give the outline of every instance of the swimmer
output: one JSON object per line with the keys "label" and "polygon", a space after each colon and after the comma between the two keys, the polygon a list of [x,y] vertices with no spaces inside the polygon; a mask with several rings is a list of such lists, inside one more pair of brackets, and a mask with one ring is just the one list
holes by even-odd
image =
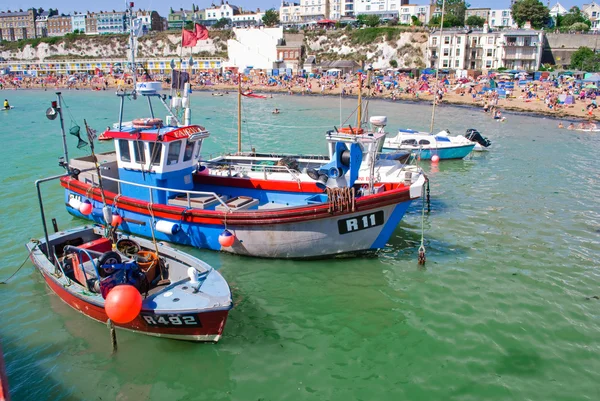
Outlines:
{"label": "swimmer", "polygon": [[563,126],[562,122],[559,122],[558,127],[560,129],[564,128],[564,124]]}
{"label": "swimmer", "polygon": [[574,130],[575,128],[575,127],[574,123],[570,123],[568,127],[566,128],[569,130]]}
{"label": "swimmer", "polygon": [[273,114],[279,114],[280,112],[278,108],[275,108],[272,113]]}

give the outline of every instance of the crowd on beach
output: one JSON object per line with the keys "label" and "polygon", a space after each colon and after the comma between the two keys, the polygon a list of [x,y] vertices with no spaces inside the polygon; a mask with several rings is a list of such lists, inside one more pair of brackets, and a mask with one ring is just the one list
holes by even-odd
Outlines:
{"label": "crowd on beach", "polygon": [[[425,100],[439,104],[445,103],[476,104],[493,115],[501,109],[527,111],[581,118],[596,119],[598,89],[593,85],[587,85],[569,77],[543,81],[521,80],[495,80],[495,88],[490,87],[494,75],[483,75],[476,78],[470,77],[438,76],[425,74],[420,76],[390,70],[381,72],[376,71],[369,75],[369,83],[366,74],[339,73],[334,75],[322,74],[272,76],[262,72],[252,72],[246,75],[226,72],[203,72],[191,75],[192,90],[232,91],[237,89],[240,75],[243,89],[258,92],[279,92],[291,95],[328,95],[355,96],[358,92],[359,82],[362,82],[362,96],[393,100]],[[129,87],[133,81],[129,74],[72,74],[61,74],[47,77],[0,77],[0,89],[37,89],[104,90]],[[165,89],[171,86],[170,75],[153,75],[139,75],[138,80],[162,80]],[[497,89],[507,82],[513,83],[501,91]]]}

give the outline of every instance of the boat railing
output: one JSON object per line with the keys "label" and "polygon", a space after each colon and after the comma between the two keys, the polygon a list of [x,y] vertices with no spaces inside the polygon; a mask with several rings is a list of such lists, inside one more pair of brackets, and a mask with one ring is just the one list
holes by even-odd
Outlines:
{"label": "boat railing", "polygon": [[[117,192],[120,197],[121,193],[121,185],[123,184],[146,188],[149,190],[150,201],[153,202],[152,190],[181,193],[186,195],[188,206],[191,209],[191,195],[195,195],[214,196],[218,200],[221,205],[225,207],[228,212],[232,210],[229,207],[221,197],[214,192],[196,191],[192,191],[161,187],[130,182],[111,177],[106,176],[102,175],[102,180],[107,180],[117,182],[118,190]],[[96,186],[94,179],[95,175],[92,175],[92,185]]]}
{"label": "boat railing", "polygon": [[[267,180],[267,174],[272,173],[287,172],[299,185],[301,181],[297,173],[292,169],[284,165],[272,165],[249,163],[245,166],[237,165],[230,161],[209,161],[211,160],[201,162],[208,167],[213,167],[217,166],[218,169],[227,170],[230,176],[233,172],[244,172],[244,167],[248,167],[255,170],[253,171],[262,171],[264,175],[264,179]],[[244,159],[240,159],[240,161],[244,161]]]}

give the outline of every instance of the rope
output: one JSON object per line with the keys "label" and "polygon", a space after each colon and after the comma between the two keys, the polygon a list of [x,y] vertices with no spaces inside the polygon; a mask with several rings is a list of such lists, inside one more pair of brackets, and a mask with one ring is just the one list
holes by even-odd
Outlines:
{"label": "rope", "polygon": [[8,284],[8,281],[14,277],[21,269],[26,263],[27,261],[30,257],[33,252],[37,247],[39,243],[39,241],[32,249],[29,253],[25,259],[15,272],[9,277],[5,280],[4,281],[0,281],[0,284]]}
{"label": "rope", "polygon": [[[425,201],[423,201],[422,204],[422,209],[421,240],[420,246],[418,250],[418,264],[420,265],[424,265],[426,261],[426,252],[424,244],[424,232],[425,210]],[[422,190],[422,201],[425,194],[424,195],[425,190],[425,185]]]}
{"label": "rope", "polygon": [[110,333],[112,350],[112,354],[116,354],[118,347],[115,328],[111,320],[109,318],[106,323]]}

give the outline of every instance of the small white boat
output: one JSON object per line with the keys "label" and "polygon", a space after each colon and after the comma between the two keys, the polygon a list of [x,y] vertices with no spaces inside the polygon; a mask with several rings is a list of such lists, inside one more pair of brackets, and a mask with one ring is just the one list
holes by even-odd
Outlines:
{"label": "small white boat", "polygon": [[421,132],[408,129],[400,129],[397,135],[391,138],[386,138],[383,147],[384,150],[399,150],[410,151],[422,160],[430,160],[436,154],[441,160],[446,159],[461,159],[468,155],[475,147],[475,143],[461,135],[457,136],[450,136],[449,130],[444,130],[434,135],[426,132]]}

